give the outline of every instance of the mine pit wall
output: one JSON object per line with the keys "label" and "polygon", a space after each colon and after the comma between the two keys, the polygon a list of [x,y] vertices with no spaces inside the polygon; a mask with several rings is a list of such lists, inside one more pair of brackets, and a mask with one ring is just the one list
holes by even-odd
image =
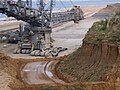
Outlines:
{"label": "mine pit wall", "polygon": [[[78,60],[78,63],[81,67],[80,72],[81,78],[80,76],[79,80],[92,81],[102,81],[106,80],[107,75],[112,74],[114,75],[116,72],[112,71],[114,72],[111,71],[115,66],[117,70],[118,69],[117,67],[119,64],[120,59],[119,57],[120,53],[119,55],[120,51],[119,53],[119,47],[118,45],[105,43],[99,44],[92,44],[84,43],[82,48],[81,49],[79,57],[80,59],[80,63]],[[119,77],[120,75],[120,73],[118,76],[118,73],[116,77]]]}
{"label": "mine pit wall", "polygon": [[[60,77],[65,77],[63,78],[70,81],[68,82],[73,82],[77,81],[84,82],[91,82],[90,86],[88,90],[120,90],[120,53],[119,46],[116,44],[112,44],[106,43],[96,44],[88,43],[84,41],[84,42],[81,48],[80,48],[68,57],[67,60],[60,62],[60,63],[57,68],[57,69],[59,72]],[[92,83],[92,82],[97,82],[93,84]],[[97,83],[98,82],[100,83]]]}
{"label": "mine pit wall", "polygon": [[[81,80],[82,81],[88,80],[89,82],[86,83],[82,82],[82,84],[76,84],[76,83],[72,85],[72,84],[65,86],[67,85],[61,85],[55,86],[56,90],[66,90],[68,89],[63,89],[61,88],[70,87],[78,87],[78,86],[86,89],[82,89],[84,90],[120,90],[120,78],[117,77],[120,76],[119,69],[120,71],[120,66],[118,69],[117,63],[118,65],[120,60],[119,57],[119,52],[118,47],[119,46],[110,44],[110,45],[106,43],[102,44],[92,44],[84,43],[81,49],[80,47],[74,54],[72,58],[73,59],[74,59],[73,61],[71,66],[72,68],[77,66],[78,65],[80,66],[81,70],[74,72],[76,71],[74,71],[70,73],[71,77],[72,77],[72,75],[71,73],[76,72],[74,73],[78,72],[78,75],[82,75]],[[40,90],[40,88],[47,87],[51,87],[51,84],[50,86],[40,85],[29,85],[25,83],[24,84],[21,77],[20,79],[20,71],[23,66],[27,63],[34,62],[43,61],[41,60],[36,60],[38,59],[32,60],[27,60],[22,59],[18,60],[13,60],[9,62],[14,62],[13,67],[15,69],[14,72],[18,74],[16,75],[12,76],[18,80],[18,81],[13,82],[15,83],[10,84],[10,88],[13,90]],[[93,75],[91,73],[99,75],[96,78],[100,75],[104,76],[102,83],[101,81],[101,77],[99,81],[101,82],[93,82],[92,83],[92,79],[91,81],[89,80],[95,77],[95,75],[91,76]],[[102,70],[106,73],[108,74],[106,76],[104,73],[102,74]],[[74,81],[77,79],[73,79],[70,81]],[[67,77],[68,80],[72,79],[68,77]],[[106,65],[107,69],[105,67],[105,70],[103,69]],[[22,86],[19,82],[23,83]],[[105,57],[106,54],[109,57]],[[77,60],[77,62],[74,62],[74,60]],[[101,55],[100,57],[99,53],[101,53]],[[3,57],[6,61],[5,57],[7,56]],[[81,59],[85,61],[84,62],[82,61],[81,60]],[[112,67],[111,66],[111,65],[115,67],[114,68]],[[87,74],[82,74],[85,72]],[[114,55],[111,53],[114,52]],[[77,90],[77,89],[73,89],[73,90]],[[9,57],[7,60],[10,59]],[[81,89],[78,89],[78,90],[82,90]],[[107,60],[109,59],[109,62]],[[107,64],[102,64],[105,63]],[[67,67],[62,67],[65,68]],[[110,59],[108,58],[112,58]],[[9,67],[11,67],[10,65]],[[9,71],[8,73],[10,73]],[[97,81],[97,79],[95,80]],[[100,58],[101,56],[101,59]],[[59,59],[60,61],[60,58]],[[105,60],[102,60],[103,59]],[[82,73],[79,73],[80,72]],[[77,77],[77,74],[76,75]]]}
{"label": "mine pit wall", "polygon": [[81,62],[78,64],[85,64],[85,63],[89,66],[90,66],[92,67],[87,68],[89,69],[93,67],[92,66],[95,66],[96,66],[96,70],[97,68],[102,66],[103,68],[104,64],[106,66],[111,66],[117,62],[119,60],[117,60],[119,56],[119,47],[118,45],[105,43],[99,44],[94,44],[84,43],[82,48],[81,49],[80,54],[79,58],[80,56]]}

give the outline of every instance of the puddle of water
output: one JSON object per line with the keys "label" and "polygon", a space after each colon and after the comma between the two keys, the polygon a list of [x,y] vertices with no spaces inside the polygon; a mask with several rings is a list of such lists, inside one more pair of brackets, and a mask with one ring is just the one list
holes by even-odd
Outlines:
{"label": "puddle of water", "polygon": [[46,71],[47,76],[49,77],[53,77],[53,75],[50,71]]}
{"label": "puddle of water", "polygon": [[36,71],[38,70],[22,70],[26,72]]}

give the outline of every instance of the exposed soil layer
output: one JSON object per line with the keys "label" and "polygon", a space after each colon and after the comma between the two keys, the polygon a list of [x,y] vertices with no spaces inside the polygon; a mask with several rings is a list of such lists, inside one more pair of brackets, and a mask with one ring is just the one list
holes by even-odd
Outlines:
{"label": "exposed soil layer", "polygon": [[13,84],[17,86],[22,86],[22,85],[21,81],[17,79],[17,75],[18,65],[15,61],[14,63],[11,58],[4,55],[0,53],[0,90],[11,90],[10,85],[14,85]]}
{"label": "exposed soil layer", "polygon": [[[115,38],[115,43],[112,41],[114,41],[112,37],[111,39],[106,41],[106,38],[104,39],[105,36],[101,39],[96,40],[96,37],[98,37],[102,35],[104,31],[101,30],[101,33],[98,34],[98,31],[94,29],[95,27],[102,24],[98,23],[92,27],[86,36],[84,40],[84,42],[81,48],[80,48],[72,54],[67,57],[65,61],[61,61],[57,69],[56,70],[60,72],[57,74],[63,77],[62,79],[66,80],[70,82],[80,81],[79,83],[75,83],[68,85],[58,85],[54,86],[48,85],[47,86],[43,85],[27,85],[29,84],[23,82],[21,77],[20,74],[21,69],[28,63],[33,62],[45,61],[52,60],[63,60],[64,56],[63,58],[47,59],[13,59],[7,56],[0,53],[0,90],[120,90],[120,55],[119,44],[119,40]],[[95,81],[101,81],[99,82],[93,82]],[[112,34],[109,34],[110,36],[110,38]],[[93,37],[88,37],[92,35]],[[106,33],[109,33],[107,30]],[[96,32],[96,33],[93,32],[97,31]],[[85,82],[87,81],[88,83]],[[43,88],[45,89],[40,89]]]}
{"label": "exposed soil layer", "polygon": [[[118,68],[114,66],[114,67],[111,71],[110,76],[107,77],[107,81],[110,81],[108,82],[104,82],[82,83],[75,83],[68,85],[70,84],[66,85],[59,85],[53,86],[49,85],[45,86],[47,85],[29,85],[23,82],[21,77],[20,76],[20,72],[22,67],[28,63],[32,62],[47,61],[52,59],[13,59],[0,53],[0,76],[1,74],[0,79],[1,81],[0,86],[0,90],[103,90],[103,88],[107,88],[104,90],[115,90],[114,88],[118,88],[119,89],[115,89],[118,90],[120,89],[119,87],[120,87],[119,85],[120,83],[118,83],[120,79],[119,78],[115,78],[118,76],[120,76],[117,72],[119,71],[117,70],[120,70],[120,69],[117,69]],[[63,60],[65,57],[61,58],[57,58],[51,60]],[[113,79],[114,74],[116,76],[116,77],[114,77]],[[118,82],[117,83],[117,84],[114,83]]]}
{"label": "exposed soil layer", "polygon": [[[94,23],[94,24],[90,29],[83,41],[83,44],[81,48],[80,48],[72,54],[67,57],[66,60],[60,62],[60,63],[57,68],[57,71],[59,71],[60,75],[70,82],[80,81],[83,82],[94,82],[101,81],[112,80],[109,78],[108,80],[108,77],[112,77],[112,79],[116,80],[120,78],[120,51],[119,44],[120,40],[119,35],[120,29],[120,18],[119,14],[118,14],[113,17],[114,18],[103,20],[99,22]],[[120,6],[120,4],[117,4],[113,5],[107,6],[107,8],[103,10],[105,13],[105,10],[110,9],[110,6],[115,7],[113,8]],[[100,90],[98,89],[93,89],[96,90]],[[102,11],[101,9],[102,14],[103,13]],[[118,80],[119,81],[120,83],[120,80]],[[102,90],[104,89],[99,89]],[[110,89],[105,89],[108,90]]]}
{"label": "exposed soil layer", "polygon": [[[89,82],[98,81],[104,81],[109,74],[110,74],[113,67],[113,66],[118,67],[119,67],[120,63],[118,62],[120,62],[119,55],[119,49],[117,45],[110,45],[106,43],[100,44],[94,44],[84,43],[82,47],[80,48],[75,52],[68,57],[67,60],[63,61],[61,61],[57,70],[59,70],[61,75],[65,77],[67,80],[75,82],[73,81],[91,81]],[[120,72],[115,72],[118,77],[120,76]],[[119,70],[119,68],[115,68],[118,70]]]}
{"label": "exposed soil layer", "polygon": [[53,85],[46,85],[48,86],[44,85],[28,85],[27,83],[23,82],[22,78],[21,77],[21,70],[27,63],[34,62],[48,61],[49,60],[49,61],[52,60],[61,60],[66,57],[63,57],[51,59],[48,58],[48,59],[14,59],[5,55],[1,53],[0,54],[0,90],[39,90],[41,88],[49,86],[51,87]]}

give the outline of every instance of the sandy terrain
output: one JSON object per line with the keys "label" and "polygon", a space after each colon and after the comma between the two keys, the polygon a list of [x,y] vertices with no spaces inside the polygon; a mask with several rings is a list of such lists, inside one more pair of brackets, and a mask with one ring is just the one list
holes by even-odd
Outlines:
{"label": "sandy terrain", "polygon": [[15,21],[17,20],[13,21],[0,21],[0,30],[3,30],[15,28],[19,27],[19,25],[21,21]]}
{"label": "sandy terrain", "polygon": [[[75,81],[83,82],[85,81],[90,82],[94,82],[109,81],[109,80],[113,83],[114,83],[114,89],[108,86],[109,89],[106,88],[102,89],[98,89],[98,87],[95,89],[91,89],[94,90],[120,90],[120,87],[119,89],[115,89],[115,88],[117,85],[120,86],[120,73],[119,69],[120,65],[120,50],[119,46],[120,40],[119,35],[120,37],[120,24],[120,14],[117,13],[115,16],[103,21],[103,20],[99,22],[94,23],[94,25],[90,28],[83,41],[83,45],[73,53],[66,58],[65,60],[61,61],[57,67],[56,67],[59,74],[57,75],[61,75],[62,79],[64,76],[64,79],[68,80],[71,82],[77,82]],[[108,12],[106,11],[111,7],[115,6],[114,7],[114,8],[110,10],[114,11],[108,14],[106,14],[106,18],[107,17],[114,12],[120,8],[116,8],[116,4],[108,6],[107,7],[107,8],[102,9],[101,17],[102,18],[103,18],[102,15],[105,15],[103,14]],[[116,84],[115,83],[116,81],[118,83]],[[95,18],[97,16],[96,14]],[[120,7],[120,4],[119,5]]]}
{"label": "sandy terrain", "polygon": [[[102,7],[82,7],[85,14],[86,19],[83,20],[78,23],[80,24],[75,24],[72,22],[64,23],[64,25],[62,25],[53,29],[53,31],[52,35],[53,39],[55,39],[54,45],[57,46],[67,47],[68,49],[68,50],[60,54],[60,56],[68,55],[69,54],[76,50],[82,43],[82,39],[86,36],[85,35],[94,22],[100,20],[92,17],[89,16],[91,16],[102,8],[105,6]],[[17,47],[17,45],[16,44],[12,45],[14,44],[7,44],[7,46],[8,47],[4,48],[4,45],[6,45],[6,43],[2,43],[1,42],[0,47],[1,52],[7,54],[7,55],[12,57],[13,58],[42,58],[40,57],[32,57],[28,55],[18,54],[20,55],[16,54],[15,55],[12,53],[15,47]],[[4,72],[0,71],[0,73],[3,75],[0,75],[0,81],[3,81],[0,84],[0,90],[10,90],[10,88],[8,86],[10,81],[11,83],[12,81],[12,77],[8,74],[7,76]],[[7,28],[6,26],[6,21],[5,24],[0,24],[4,26],[1,26],[1,29],[4,29],[5,26],[6,28],[5,29],[13,27],[12,28],[14,27],[13,23],[7,22],[9,24]],[[29,71],[28,69],[24,70],[22,71]],[[35,74],[35,76],[37,75],[38,78],[38,75],[39,74]],[[28,82],[33,84],[32,80],[31,82]],[[39,68],[40,70],[39,71],[41,72],[41,69]],[[40,80],[36,81],[39,82],[40,82]],[[8,82],[6,85],[6,81]],[[31,75],[31,73],[28,74]],[[33,77],[32,77],[33,79],[35,78]],[[36,69],[38,69],[37,67]],[[4,77],[4,81],[3,79]],[[36,83],[35,81],[34,83]],[[11,79],[8,79],[9,78]],[[28,79],[29,81],[29,78]]]}
{"label": "sandy terrain", "polygon": [[93,15],[99,11],[100,10],[106,7],[107,6],[89,6],[85,7],[81,7],[84,13],[85,18],[89,17]]}
{"label": "sandy terrain", "polygon": [[[97,21],[97,19],[91,18],[88,17],[92,16],[95,13],[99,11],[100,9],[104,7],[105,6],[98,7],[94,6],[96,7],[90,6],[92,7],[82,7],[85,14],[85,18],[87,18],[87,19],[81,21],[77,24],[73,23],[72,21],[67,23],[62,24],[59,26],[55,28],[53,28],[53,31],[52,36],[54,40],[55,40],[54,45],[57,46],[67,47],[68,49],[67,51],[60,54],[60,56],[67,55],[71,53],[76,50],[79,46],[81,43],[82,45],[82,40],[84,37],[89,28],[90,28],[95,21]],[[4,48],[3,49],[4,45],[6,45],[5,43],[2,43],[0,46],[1,51],[10,56],[14,58],[36,58],[36,57],[31,57],[30,55],[18,54],[20,55],[16,54],[13,54],[14,49],[18,46],[14,44],[15,45],[11,44],[8,44],[7,43],[7,48]],[[16,23],[16,21],[10,21],[8,24],[8,22],[4,24],[0,24],[0,28],[2,29],[6,29],[16,27],[18,27],[18,24],[19,22]],[[42,57],[38,57],[37,58],[41,58]],[[8,27],[5,26],[7,25]]]}
{"label": "sandy terrain", "polygon": [[57,29],[53,30],[52,36],[55,41],[54,44],[54,46],[61,46],[67,48],[68,48],[68,50],[59,54],[60,56],[67,55],[73,52],[77,49],[78,49],[78,47],[82,45],[82,41],[85,35],[89,29],[95,21],[98,21],[98,19],[92,18],[87,18],[87,19],[80,21],[79,24],[76,24],[72,22],[67,23],[67,24],[60,27],[57,27],[60,29],[55,28]]}
{"label": "sandy terrain", "polygon": [[[94,17],[89,17],[79,22],[79,24],[76,24],[72,22],[65,23],[65,24],[60,26],[53,29],[52,36],[55,41],[54,44],[54,46],[61,46],[67,48],[68,48],[68,50],[64,52],[60,53],[59,57],[60,56],[62,56],[67,55],[73,52],[77,49],[78,49],[81,44],[82,46],[82,41],[85,36],[85,35],[89,29],[93,24],[95,22],[99,20],[100,19],[92,18]],[[53,85],[57,83],[62,84],[68,84],[58,79],[58,77],[55,77],[53,73],[51,72],[55,69],[49,67],[52,66],[52,63],[57,63],[57,61],[52,61],[54,62],[35,62],[26,64],[24,68],[22,69],[21,74],[23,78],[23,80],[27,83],[31,85],[34,84],[49,84]],[[96,13],[96,9],[95,12],[93,13]],[[51,66],[48,66],[49,65]],[[48,69],[49,68],[51,69]]]}

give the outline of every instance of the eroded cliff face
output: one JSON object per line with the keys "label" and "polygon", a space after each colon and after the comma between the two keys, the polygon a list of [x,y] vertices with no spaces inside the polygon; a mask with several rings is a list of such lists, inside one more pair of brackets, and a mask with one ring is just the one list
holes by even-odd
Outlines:
{"label": "eroded cliff face", "polygon": [[57,69],[58,72],[59,70],[59,75],[65,78],[62,78],[70,82],[82,82],[80,83],[86,82],[85,86],[85,90],[120,90],[120,50],[119,45],[106,43],[97,44],[93,44],[84,42],[83,46],[76,51],[68,57],[65,61],[61,61]]}
{"label": "eroded cliff face", "polygon": [[[107,76],[112,73],[111,72],[111,71],[114,66],[118,67],[120,65],[119,62],[120,62],[119,55],[119,49],[118,45],[105,43],[100,44],[96,44],[84,43],[82,47],[80,48],[75,52],[68,57],[67,60],[63,61],[59,64],[59,66],[57,70],[59,70],[61,75],[65,77],[67,80],[72,81],[102,81],[106,80]],[[120,72],[116,72],[118,73],[116,74],[119,78],[120,75]]]}
{"label": "eroded cliff face", "polygon": [[[82,47],[81,47],[76,51],[72,54],[68,56],[65,60],[61,61],[56,69],[61,76],[59,77],[65,77],[63,78],[70,82],[78,82],[76,81],[83,82],[91,82],[90,86],[88,90],[120,90],[120,12],[117,12],[116,15],[109,19],[105,19],[99,22],[94,23],[86,35],[86,37],[84,38]],[[94,85],[92,82],[95,82]]]}
{"label": "eroded cliff face", "polygon": [[0,90],[16,90],[11,88],[12,87],[17,86],[15,87],[19,86],[17,87],[23,86],[23,84],[19,79],[18,81],[17,74],[18,70],[19,72],[18,65],[20,63],[16,63],[16,61],[13,61],[15,60],[1,53],[0,54]]}

